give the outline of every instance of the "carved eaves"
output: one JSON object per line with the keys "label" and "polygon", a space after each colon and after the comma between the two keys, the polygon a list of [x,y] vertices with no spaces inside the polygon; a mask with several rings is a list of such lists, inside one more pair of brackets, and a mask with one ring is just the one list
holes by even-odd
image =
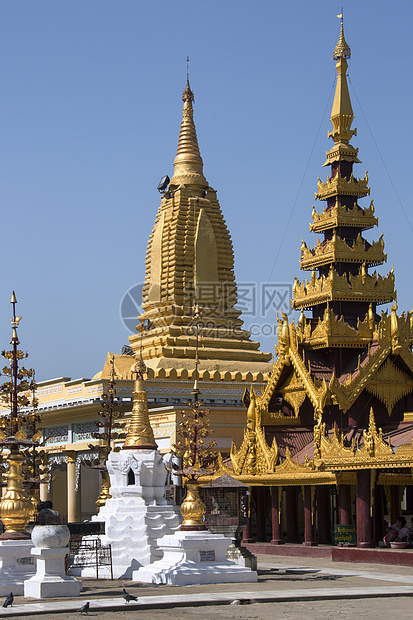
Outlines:
{"label": "carved eaves", "polygon": [[[389,442],[388,444],[383,440],[381,428],[377,430],[374,415],[373,409],[371,409],[369,419],[369,428],[363,431],[363,443],[360,448],[354,445],[350,448],[344,446],[342,437],[335,433],[332,438],[323,437],[322,442],[322,462],[326,470],[332,471],[337,470],[344,471],[362,469],[391,469],[399,467],[412,467],[413,463],[413,444],[407,444],[402,446],[395,451]],[[317,460],[315,465],[320,466]]]}
{"label": "carved eaves", "polygon": [[312,330],[310,324],[306,323],[303,335],[302,342],[310,345],[312,349],[347,346],[356,347],[367,347],[372,340],[374,328],[374,320],[371,322],[367,315],[363,322],[358,318],[357,329],[352,327],[345,321],[343,316],[336,320],[333,312],[328,303],[324,313],[323,319],[319,318],[316,327]]}
{"label": "carved eaves", "polygon": [[338,175],[332,178],[328,177],[325,183],[318,179],[317,187],[317,191],[315,194],[315,198],[321,200],[325,200],[328,198],[339,195],[345,195],[357,197],[363,197],[370,194],[370,189],[368,186],[368,176],[366,171],[365,177],[362,179],[357,179],[351,174],[348,180],[345,178]]}
{"label": "carved eaves", "polygon": [[394,406],[399,400],[413,390],[413,381],[412,377],[403,372],[396,367],[389,358],[388,358],[375,374],[368,382],[366,389],[384,403],[390,416]]}
{"label": "carved eaves", "polygon": [[317,212],[313,206],[312,219],[310,226],[310,232],[318,232],[342,226],[347,227],[354,227],[366,230],[378,225],[378,218],[374,216],[374,206],[372,200],[368,208],[360,208],[355,202],[352,209],[347,208],[336,201],[336,205],[327,211],[325,206],[321,212]]}
{"label": "carved eaves", "polygon": [[274,392],[277,388],[279,380],[283,371],[285,367],[286,363],[284,356],[278,356],[273,367],[272,371],[264,390],[261,396],[257,400],[257,405],[261,411],[268,411],[268,407],[272,396]]}
{"label": "carved eaves", "polygon": [[365,264],[363,262],[357,275],[347,274],[339,275],[332,265],[327,276],[316,277],[316,273],[312,270],[312,275],[310,280],[305,279],[301,284],[296,277],[293,287],[293,299],[291,303],[293,309],[306,308],[331,301],[349,301],[383,303],[388,303],[396,298],[394,287],[395,280],[393,270],[390,271],[388,275],[383,277],[375,272],[371,275],[367,273]]}
{"label": "carved eaves", "polygon": [[366,387],[370,379],[385,360],[391,352],[391,341],[387,345],[379,347],[374,354],[370,356],[366,364],[358,369],[354,375],[348,375],[346,383],[340,383],[335,374],[333,374],[329,387],[333,401],[337,404],[343,412],[347,412],[348,410],[357,399]]}
{"label": "carved eaves", "polygon": [[357,263],[361,263],[365,262],[367,266],[379,265],[387,261],[387,254],[384,253],[384,246],[383,235],[381,235],[379,241],[373,243],[368,247],[366,242],[359,234],[350,247],[344,239],[337,237],[334,230],[332,238],[324,243],[321,243],[319,239],[313,251],[303,242],[301,248],[301,256],[300,267],[304,270],[312,270],[324,265],[336,262]]}

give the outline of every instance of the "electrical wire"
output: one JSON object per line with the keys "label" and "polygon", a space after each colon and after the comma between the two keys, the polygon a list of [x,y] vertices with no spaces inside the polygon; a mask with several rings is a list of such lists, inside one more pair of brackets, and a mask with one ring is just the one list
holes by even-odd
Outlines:
{"label": "electrical wire", "polygon": [[361,111],[366,124],[376,148],[382,163],[390,181],[391,185],[399,203],[410,229],[413,234],[413,228],[403,204],[398,193],[395,185],[385,162],[368,121],[360,102],[353,84],[349,76],[348,75],[348,79],[354,93],[356,99]]}

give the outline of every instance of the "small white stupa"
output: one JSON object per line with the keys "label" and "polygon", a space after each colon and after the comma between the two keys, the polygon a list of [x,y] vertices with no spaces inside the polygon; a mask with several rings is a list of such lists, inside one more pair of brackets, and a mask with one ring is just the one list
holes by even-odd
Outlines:
{"label": "small white stupa", "polygon": [[[120,452],[110,454],[107,463],[107,467],[110,478],[110,489],[111,497],[92,520],[105,522],[105,534],[101,538],[102,545],[112,545],[113,578],[132,578],[132,572],[161,558],[162,553],[157,546],[157,539],[171,534],[180,526],[181,516],[179,510],[171,501],[165,498],[167,471],[157,447],[149,419],[146,393],[143,376],[146,370],[142,357],[133,368],[133,373],[136,374],[133,395],[133,409],[126,439]],[[79,571],[82,576],[95,576],[94,568],[84,568]],[[109,567],[102,567],[102,576],[107,569],[107,577],[111,576]]]}
{"label": "small white stupa", "polygon": [[[193,478],[186,483],[187,494],[181,508],[181,512],[184,520],[179,530],[161,537],[157,541],[162,557],[150,564],[133,571],[133,580],[148,583],[174,585],[207,584],[237,582],[257,582],[257,572],[227,559],[226,554],[232,541],[222,534],[218,534],[208,531],[204,523],[205,505],[199,496],[197,483],[194,479],[196,473],[193,469],[197,460],[197,448],[193,448],[192,453],[192,461],[188,462],[189,466],[182,471]],[[198,358],[196,354],[196,377],[193,391],[194,399],[193,407],[194,425],[197,429],[200,410],[200,403],[198,399],[199,391],[197,383]],[[194,316],[198,318],[197,308]],[[203,471],[199,469],[198,476]]]}

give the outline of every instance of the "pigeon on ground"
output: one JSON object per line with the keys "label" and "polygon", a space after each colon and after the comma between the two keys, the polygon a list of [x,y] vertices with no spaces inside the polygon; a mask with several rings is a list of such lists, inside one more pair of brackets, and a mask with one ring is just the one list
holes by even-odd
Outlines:
{"label": "pigeon on ground", "polygon": [[138,599],[139,598],[135,596],[130,594],[123,588],[123,598],[125,599],[125,603],[129,603],[131,601],[137,601]]}
{"label": "pigeon on ground", "polygon": [[14,597],[12,591],[6,598],[3,604],[3,607],[7,608],[8,606],[12,606],[13,600],[14,602]]}
{"label": "pigeon on ground", "polygon": [[83,606],[76,610],[76,611],[82,613],[80,614],[86,613],[86,615],[88,615],[88,611],[90,607],[90,603],[88,602],[86,602]]}

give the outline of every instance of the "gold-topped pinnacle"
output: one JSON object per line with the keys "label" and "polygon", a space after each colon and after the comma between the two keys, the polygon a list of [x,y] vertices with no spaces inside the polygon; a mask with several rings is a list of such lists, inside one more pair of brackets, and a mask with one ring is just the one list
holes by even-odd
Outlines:
{"label": "gold-topped pinnacle", "polygon": [[341,20],[340,36],[337,44],[335,47],[333,54],[333,59],[338,60],[341,58],[345,59],[349,59],[351,56],[351,50],[345,39],[344,35],[343,20],[343,8],[342,11],[338,16]]}
{"label": "gold-topped pinnacle", "polygon": [[[333,138],[334,143],[347,145],[352,136],[356,135],[357,131],[351,129],[354,116],[349,93],[346,74],[348,65],[347,60],[351,54],[350,48],[344,38],[343,23],[342,13],[341,16],[341,27],[339,40],[334,50],[333,57],[336,61],[337,78],[337,82],[331,116],[331,122],[334,130],[327,135]],[[347,154],[350,160],[356,161],[357,157],[356,151]]]}
{"label": "gold-topped pinnacle", "polygon": [[189,78],[187,76],[187,82],[186,87],[182,95],[182,99],[185,103],[185,101],[189,101],[194,102],[194,95],[191,89],[189,82]]}
{"label": "gold-topped pinnacle", "polygon": [[141,355],[139,360],[132,369],[132,374],[136,375],[134,384],[132,416],[129,424],[127,436],[122,449],[142,449],[157,450],[157,445],[154,438],[153,431],[150,424],[147,403],[147,396],[143,374],[147,371]]}
{"label": "gold-topped pinnacle", "polygon": [[195,125],[193,119],[193,107],[194,95],[190,87],[189,78],[187,78],[187,84],[182,96],[183,103],[184,101],[181,125],[176,156],[174,162],[174,174],[171,180],[171,188],[181,186],[179,185],[194,186],[200,189],[207,189],[208,185],[203,173],[203,162],[200,154]]}

